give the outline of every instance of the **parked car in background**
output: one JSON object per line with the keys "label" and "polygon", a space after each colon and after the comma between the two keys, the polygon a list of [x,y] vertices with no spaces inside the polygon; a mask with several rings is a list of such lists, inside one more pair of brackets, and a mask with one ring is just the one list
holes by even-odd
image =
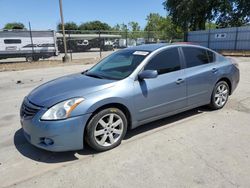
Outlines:
{"label": "parked car in background", "polygon": [[53,151],[63,151],[83,149],[86,143],[94,149],[98,151],[105,151],[113,148],[119,145],[124,137],[128,129],[132,129],[141,125],[197,107],[204,105],[208,105],[215,110],[223,108],[227,101],[229,96],[233,93],[239,82],[239,69],[232,61],[209,49],[200,46],[181,44],[153,44],[149,45],[142,45],[117,51],[101,61],[90,69],[84,72],[62,77],[51,81],[36,88],[24,99],[20,112],[22,126],[26,139],[32,144],[43,149]]}
{"label": "parked car in background", "polygon": [[[91,46],[88,40],[84,39],[75,39],[72,37],[73,38],[69,38],[67,39],[67,43],[68,51],[71,52],[83,52],[87,51],[91,49]],[[57,43],[58,49],[60,53],[64,53],[64,49],[63,38],[57,38]]]}

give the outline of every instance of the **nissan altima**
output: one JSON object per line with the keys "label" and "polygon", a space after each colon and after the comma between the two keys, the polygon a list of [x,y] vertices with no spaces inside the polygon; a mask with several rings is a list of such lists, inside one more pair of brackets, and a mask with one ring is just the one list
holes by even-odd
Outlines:
{"label": "nissan altima", "polygon": [[51,151],[61,151],[78,150],[83,149],[86,144],[98,151],[105,151],[113,148],[119,145],[123,139],[128,129],[132,129],[141,125],[185,111],[199,106],[208,105],[215,110],[223,108],[227,102],[229,97],[233,93],[239,82],[239,72],[238,65],[231,60],[207,48],[199,46],[187,44],[152,44],[128,48],[121,50],[115,52],[101,61],[90,69],[80,73],[70,75],[55,79],[36,88],[25,97],[22,104],[20,112],[22,129],[27,140],[33,145],[40,148]]}

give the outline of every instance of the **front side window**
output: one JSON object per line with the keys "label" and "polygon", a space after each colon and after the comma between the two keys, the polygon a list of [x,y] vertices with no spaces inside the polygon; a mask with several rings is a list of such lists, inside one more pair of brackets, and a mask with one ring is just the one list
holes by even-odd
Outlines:
{"label": "front side window", "polygon": [[6,44],[21,44],[21,40],[19,39],[5,39],[4,42]]}
{"label": "front side window", "polygon": [[201,48],[189,47],[183,47],[183,52],[185,57],[186,63],[187,68],[193,67],[206,64],[210,62],[209,58],[208,57],[207,50]]}
{"label": "front side window", "polygon": [[120,80],[125,78],[129,76],[137,67],[148,55],[151,52],[143,51],[138,51],[132,50],[126,49],[128,50],[122,50],[115,53],[111,55],[104,59],[84,74],[90,76],[109,79]]}
{"label": "front side window", "polygon": [[171,48],[161,52],[151,59],[147,65],[145,66],[144,70],[157,70],[158,74],[163,74],[179,70],[181,69],[179,53],[177,48]]}

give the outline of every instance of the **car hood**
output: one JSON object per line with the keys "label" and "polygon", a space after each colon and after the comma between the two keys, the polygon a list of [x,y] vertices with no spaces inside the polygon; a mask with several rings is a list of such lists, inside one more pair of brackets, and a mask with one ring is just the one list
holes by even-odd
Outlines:
{"label": "car hood", "polygon": [[36,105],[44,107],[50,107],[57,103],[70,98],[79,97],[83,97],[88,94],[102,90],[113,86],[115,81],[114,80],[100,79],[87,76],[79,73],[80,74],[75,74],[58,78],[54,80],[48,82],[34,89],[28,96],[28,100]]}

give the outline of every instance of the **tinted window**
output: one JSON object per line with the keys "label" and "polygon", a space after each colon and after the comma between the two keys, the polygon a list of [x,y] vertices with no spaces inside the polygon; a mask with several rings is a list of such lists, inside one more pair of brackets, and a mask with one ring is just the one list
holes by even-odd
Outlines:
{"label": "tinted window", "polygon": [[209,62],[214,62],[215,60],[215,54],[212,52],[208,50],[207,49],[207,53],[209,60]]}
{"label": "tinted window", "polygon": [[144,69],[147,70],[157,70],[158,72],[158,74],[162,74],[178,70],[180,70],[180,60],[178,50],[177,48],[174,48],[166,50],[162,52],[161,52],[151,59],[149,63],[146,65]]}
{"label": "tinted window", "polygon": [[199,48],[185,47],[182,48],[183,50],[186,62],[187,68],[201,65],[209,63],[208,55],[207,54],[207,50]]}
{"label": "tinted window", "polygon": [[5,39],[4,42],[6,44],[20,44],[21,42],[21,40],[19,39]]}

